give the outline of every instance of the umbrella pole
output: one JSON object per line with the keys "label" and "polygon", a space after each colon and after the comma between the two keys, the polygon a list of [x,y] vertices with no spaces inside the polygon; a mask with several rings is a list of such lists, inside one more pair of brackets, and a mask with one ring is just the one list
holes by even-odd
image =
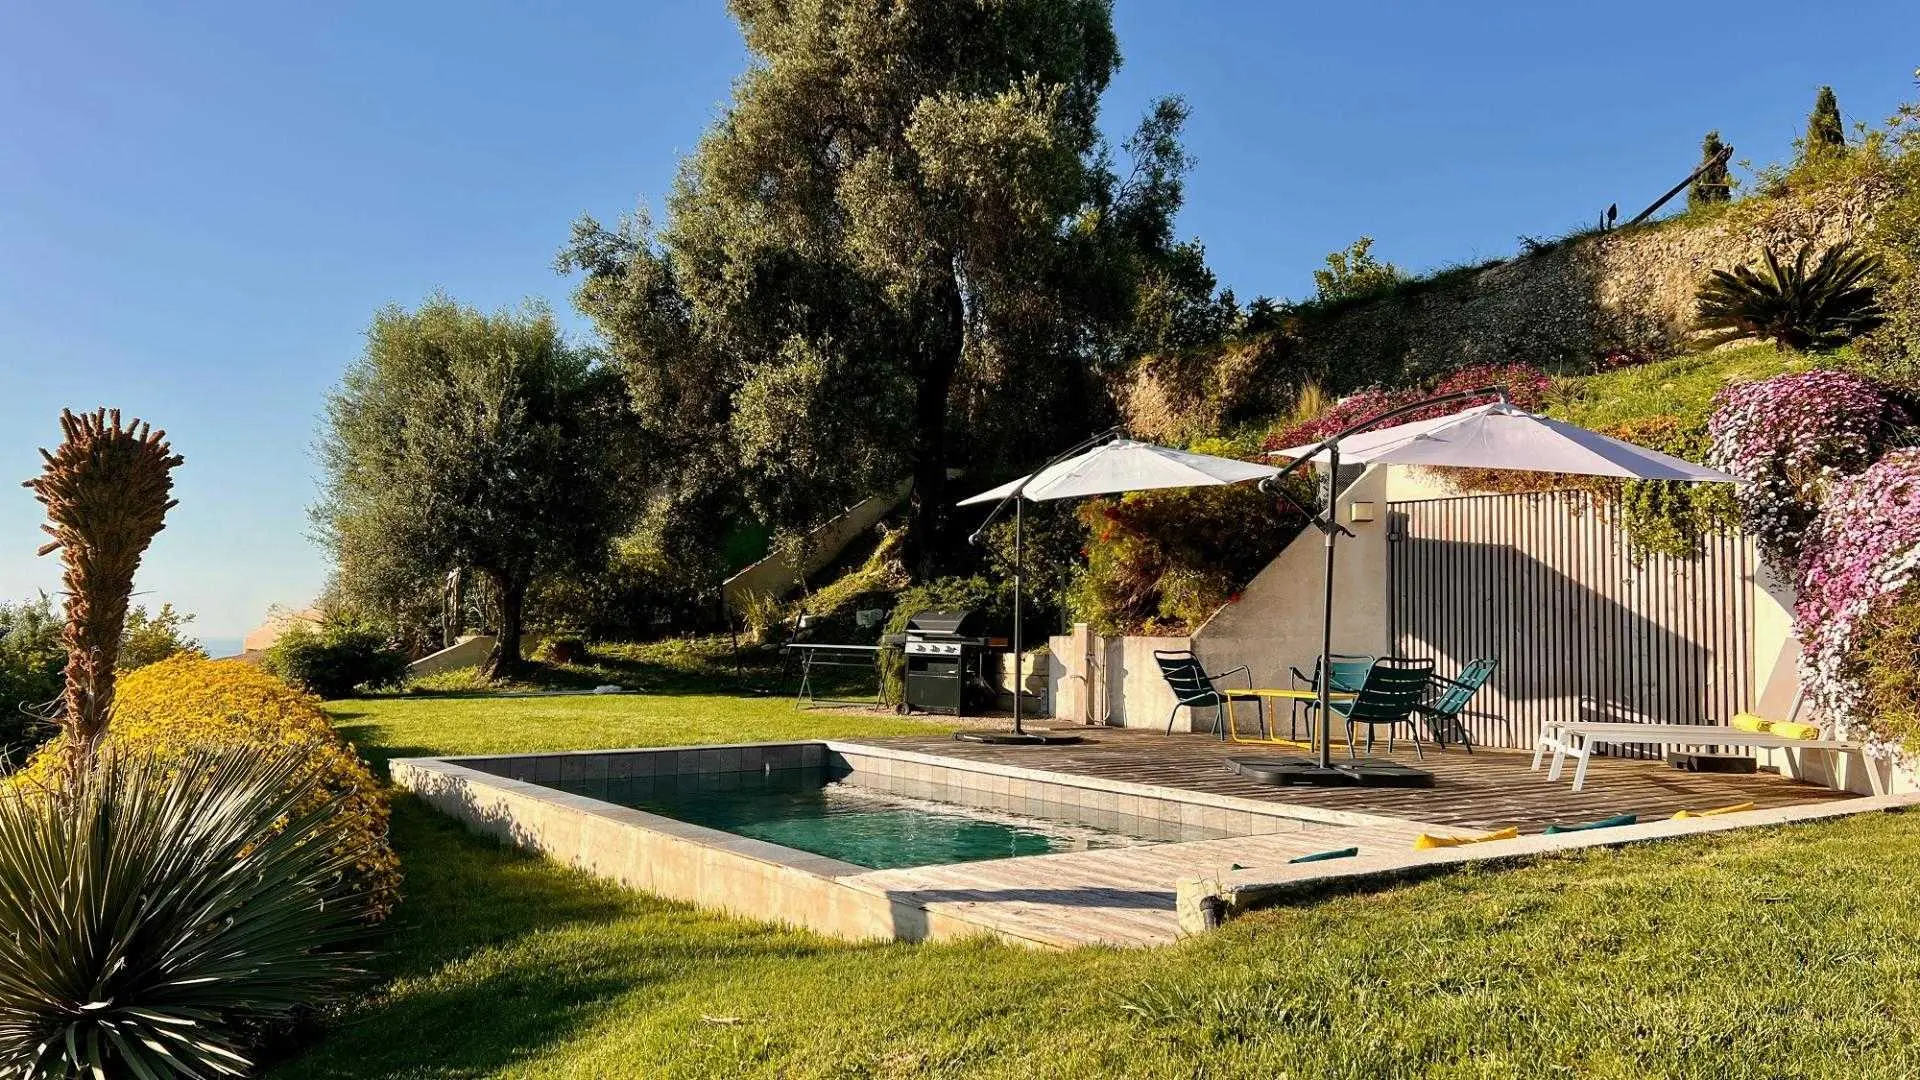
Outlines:
{"label": "umbrella pole", "polygon": [[1329,528],[1324,530],[1323,608],[1322,649],[1317,677],[1318,718],[1320,729],[1319,767],[1324,770],[1332,768],[1330,699],[1333,602],[1336,546],[1339,531],[1337,516],[1339,451],[1337,444],[1329,448],[1326,511]]}
{"label": "umbrella pole", "polygon": [[1024,734],[1022,723],[1022,683],[1023,679],[1022,626],[1023,526],[1023,500],[1015,500],[1015,547],[1014,552],[1012,649],[1015,661],[1013,685],[1013,733],[1018,736]]}

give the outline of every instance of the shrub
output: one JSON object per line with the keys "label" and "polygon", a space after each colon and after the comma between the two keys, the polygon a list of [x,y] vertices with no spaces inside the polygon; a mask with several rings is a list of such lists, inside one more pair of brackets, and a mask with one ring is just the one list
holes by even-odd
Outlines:
{"label": "shrub", "polygon": [[12,756],[26,750],[45,736],[52,725],[45,717],[55,707],[63,689],[63,672],[67,656],[61,637],[63,622],[53,609],[50,599],[43,594],[35,601],[12,604],[0,603],[0,769],[11,763]]}
{"label": "shrub", "polygon": [[317,628],[303,622],[295,622],[266,653],[265,667],[288,683],[325,699],[344,698],[363,686],[375,689],[399,685],[407,673],[407,656],[391,646],[384,632],[349,616],[330,616]]}
{"label": "shrub", "polygon": [[[177,656],[123,676],[110,729],[103,745],[120,753],[149,753],[161,761],[178,762],[196,754],[242,750],[268,755],[292,753],[301,761],[297,779],[307,793],[298,807],[302,812],[337,801],[338,850],[355,854],[349,872],[356,891],[366,896],[370,912],[383,918],[398,897],[399,865],[387,842],[388,808],[374,777],[349,744],[332,727],[314,699],[245,662]],[[58,740],[41,750],[11,784],[14,790],[36,790],[52,780],[61,750]]]}
{"label": "shrub", "polygon": [[1730,270],[1714,270],[1697,291],[1696,329],[1711,332],[1695,343],[1702,350],[1749,338],[1774,342],[1779,347],[1803,350],[1836,348],[1886,322],[1874,285],[1867,280],[1880,272],[1880,259],[1842,243],[1829,248],[1814,261],[1812,245],[1802,247],[1791,264],[1783,265],[1771,249],[1763,253],[1763,271],[1743,264]]}
{"label": "shrub", "polygon": [[1710,463],[1746,481],[1736,493],[1744,528],[1754,537],[1765,559],[1789,577],[1800,562],[1803,538],[1833,480],[1865,469],[1914,422],[1910,413],[1881,386],[1857,374],[1812,370],[1733,386],[1719,393],[1709,427],[1712,444]]}
{"label": "shrub", "polygon": [[1871,610],[1858,628],[1855,652],[1862,694],[1861,710],[1889,742],[1897,742],[1910,753],[1920,746],[1920,589],[1909,583],[1894,599]]}
{"label": "shrub", "polygon": [[18,792],[0,796],[0,1073],[29,1077],[116,1076],[161,1077],[235,1075],[248,1068],[249,1032],[320,1000],[353,980],[360,957],[342,947],[362,932],[371,897],[351,887],[344,873],[365,857],[366,837],[341,821],[346,808],[322,798],[296,749],[272,753],[185,754],[163,761],[136,754],[107,753],[59,796]]}
{"label": "shrub", "polygon": [[584,641],[576,637],[557,637],[545,640],[536,651],[536,659],[542,663],[553,665],[577,665],[585,663],[588,658],[588,651]]}
{"label": "shrub", "polygon": [[[1505,386],[1510,400],[1519,407],[1535,411],[1544,408],[1552,379],[1543,371],[1530,365],[1517,364],[1475,365],[1456,370],[1426,390],[1365,390],[1340,400],[1320,414],[1294,423],[1268,436],[1263,445],[1264,450],[1276,450],[1318,441],[1385,411],[1414,404],[1426,398],[1464,392],[1490,386]],[[1494,400],[1491,396],[1451,402],[1416,411],[1396,420],[1391,426],[1444,416]]]}
{"label": "shrub", "polygon": [[[1851,733],[1862,734],[1883,751],[1896,750],[1904,731],[1888,728],[1866,705],[1866,659],[1862,654],[1863,631],[1920,577],[1920,450],[1898,450],[1858,475],[1836,483],[1806,543],[1806,555],[1799,572],[1795,622],[1802,646],[1801,679],[1812,702]],[[1884,637],[1877,650],[1884,655]]]}
{"label": "shrub", "polygon": [[1229,601],[1296,536],[1305,523],[1299,514],[1249,484],[1129,493],[1117,500],[1094,500],[1082,505],[1080,515],[1091,531],[1087,569],[1069,592],[1069,611],[1102,634],[1173,633],[1191,630]]}
{"label": "shrub", "polygon": [[150,615],[143,606],[135,606],[128,611],[117,667],[124,673],[184,652],[204,659],[205,652],[196,641],[186,633],[186,626],[194,621],[194,614],[177,612],[170,603],[163,603],[157,612]]}

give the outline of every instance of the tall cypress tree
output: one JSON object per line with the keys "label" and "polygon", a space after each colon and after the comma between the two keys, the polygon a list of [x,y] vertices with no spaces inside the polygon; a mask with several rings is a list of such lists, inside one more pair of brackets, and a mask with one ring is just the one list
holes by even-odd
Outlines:
{"label": "tall cypress tree", "polygon": [[1819,90],[1813,110],[1809,117],[1802,148],[1803,159],[1810,161],[1835,154],[1844,149],[1846,142],[1843,123],[1835,94],[1831,86],[1823,86]]}
{"label": "tall cypress tree", "polygon": [[1694,208],[1730,201],[1732,187],[1731,176],[1725,160],[1726,149],[1718,130],[1707,132],[1702,143],[1702,168],[1691,184],[1688,196],[1688,206]]}

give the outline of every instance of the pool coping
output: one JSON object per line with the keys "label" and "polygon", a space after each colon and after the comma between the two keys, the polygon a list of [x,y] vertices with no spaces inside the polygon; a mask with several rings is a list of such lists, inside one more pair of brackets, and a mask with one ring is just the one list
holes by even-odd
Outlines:
{"label": "pool coping", "polygon": [[[889,873],[550,787],[550,783],[855,763],[855,771],[878,784],[895,775],[909,780],[958,778],[966,787],[952,793],[960,804],[1062,820],[1134,807],[1200,835],[1148,845],[1158,849],[1323,831],[1327,828],[1415,829],[1419,822],[1076,775],[840,740],[798,740],[789,742],[710,744],[394,759],[388,764],[393,781],[475,831],[637,889],[751,919],[792,924],[850,940],[915,940],[989,936],[1022,944],[1057,947],[1074,940],[1066,926],[1057,934],[978,913],[968,904],[926,904],[875,885],[870,875]],[[1012,863],[1051,856],[1035,855],[993,862]]]}

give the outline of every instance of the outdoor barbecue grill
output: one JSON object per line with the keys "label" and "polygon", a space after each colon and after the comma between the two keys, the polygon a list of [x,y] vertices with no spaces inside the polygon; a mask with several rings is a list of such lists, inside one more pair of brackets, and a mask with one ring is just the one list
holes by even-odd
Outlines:
{"label": "outdoor barbecue grill", "polygon": [[986,675],[986,664],[1006,649],[1006,639],[986,635],[983,616],[978,611],[924,611],[908,620],[904,645],[906,669],[903,699],[907,709],[961,715],[990,708],[996,693]]}

